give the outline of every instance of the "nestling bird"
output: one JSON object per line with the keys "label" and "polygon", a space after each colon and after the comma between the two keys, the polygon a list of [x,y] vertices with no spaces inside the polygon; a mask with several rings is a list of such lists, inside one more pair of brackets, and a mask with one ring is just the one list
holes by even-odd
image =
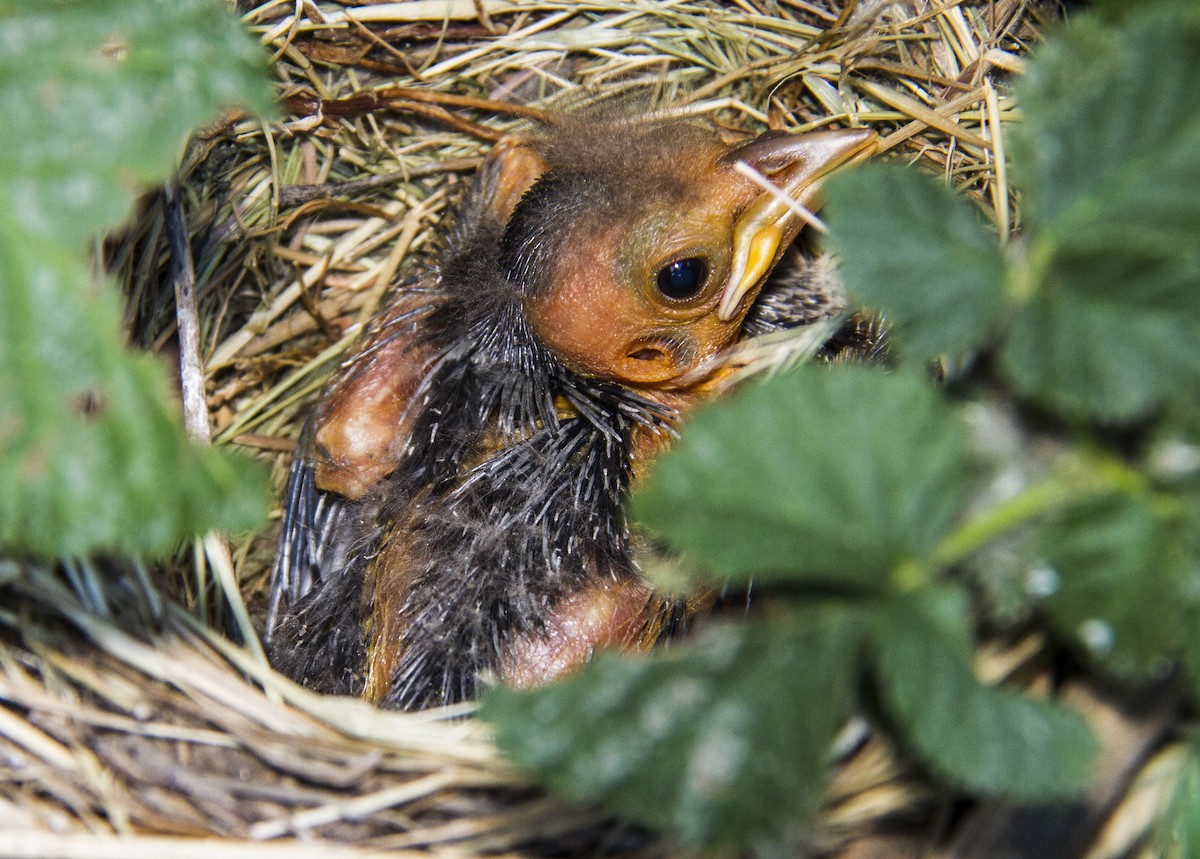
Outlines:
{"label": "nestling bird", "polygon": [[[772,285],[762,296],[763,284],[804,224],[791,201],[813,208],[822,176],[875,148],[871,131],[851,130],[792,135],[773,132],[730,146],[701,121],[656,118],[614,121],[567,115],[497,143],[465,196],[441,249],[399,288],[331,380],[306,428],[288,485],[268,621],[269,652],[279,669],[312,688],[407,709],[469,700],[487,675],[517,686],[542,683],[585,661],[599,647],[647,648],[694,607],[659,595],[641,579],[621,504],[629,488],[672,435],[679,420],[728,371],[722,356],[742,336],[808,323],[837,311],[837,298],[800,275]],[[737,168],[747,164],[783,192],[769,192]]]}

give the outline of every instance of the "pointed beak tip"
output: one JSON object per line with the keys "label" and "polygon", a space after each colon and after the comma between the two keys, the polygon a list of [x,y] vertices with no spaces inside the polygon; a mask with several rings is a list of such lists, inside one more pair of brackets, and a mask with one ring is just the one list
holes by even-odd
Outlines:
{"label": "pointed beak tip", "polygon": [[878,134],[874,129],[865,128],[851,130],[856,132],[854,138],[857,142],[857,155],[866,156],[874,154],[878,148],[879,138]]}
{"label": "pointed beak tip", "polygon": [[828,136],[826,145],[818,158],[824,168],[819,172],[823,175],[845,165],[870,156],[877,150],[879,135],[871,128],[854,128],[825,132]]}

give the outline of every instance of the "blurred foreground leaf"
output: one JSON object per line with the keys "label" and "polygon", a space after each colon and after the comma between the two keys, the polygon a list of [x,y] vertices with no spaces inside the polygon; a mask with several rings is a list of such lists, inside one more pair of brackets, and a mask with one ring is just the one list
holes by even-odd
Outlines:
{"label": "blurred foreground leaf", "polygon": [[1193,4],[1156,4],[1129,17],[1122,27],[1104,27],[1096,16],[1081,16],[1036,52],[1018,94],[1025,120],[1013,129],[1013,176],[1023,190],[1029,239],[1028,257],[1014,275],[1018,296],[1027,302],[1000,357],[1006,374],[1023,393],[1069,413],[1104,419],[1131,420],[1173,397],[1194,397],[1200,378],[1200,228],[1200,54],[1200,9]]}
{"label": "blurred foreground leaf", "polygon": [[219,111],[234,105],[270,111],[273,99],[266,79],[267,55],[219,0],[54,0],[35,3],[0,0],[0,114],[6,118],[0,125],[0,195],[12,229],[77,248],[103,230],[114,227],[130,213],[133,200],[150,183],[163,180],[175,164],[188,133],[217,117]]}
{"label": "blurred foreground leaf", "polygon": [[888,164],[872,164],[833,176],[827,191],[831,249],[837,253],[848,291],[858,302],[882,312],[894,334],[896,347],[905,355],[922,361],[944,355],[957,356],[983,344],[995,326],[1001,309],[1005,269],[994,229],[987,227],[977,207],[934,177]]}
{"label": "blurred foreground leaf", "polygon": [[631,505],[636,518],[713,572],[737,579],[808,581],[843,587],[881,588],[903,562],[926,558],[958,517],[970,483],[963,425],[930,386],[917,378],[862,366],[810,367],[774,377],[694,416],[678,445],[662,457]]}
{"label": "blurred foreground leaf", "polygon": [[1129,14],[1120,26],[1105,27],[1099,16],[1079,15],[1036,53],[1017,89],[1024,119],[1012,129],[1013,178],[1022,191],[1024,231],[1006,258],[973,205],[932,178],[889,165],[869,165],[831,178],[828,191],[831,247],[838,253],[848,289],[857,300],[882,311],[894,330],[898,352],[917,359],[960,355],[998,341],[1000,371],[1022,395],[1071,416],[1129,423],[1172,399],[1195,398],[1200,379],[1200,219],[1200,17],[1200,6],[1161,2]]}
{"label": "blurred foreground leaf", "polygon": [[[1057,587],[1046,603],[1052,619],[1064,634],[1081,644],[1087,654],[1113,672],[1137,679],[1165,672],[1182,655],[1194,650],[1200,656],[1200,522],[1177,499],[1145,492],[1117,493],[1073,505],[1039,527],[1038,540],[1049,569],[1053,571]],[[1192,670],[1200,678],[1200,662]]]}
{"label": "blurred foreground leaf", "polygon": [[1023,800],[1045,800],[1080,794],[1086,787],[1097,742],[1080,716],[1053,704],[980,684],[970,668],[973,651],[969,604],[963,592],[941,589],[892,599],[882,607],[872,628],[878,654],[878,680],[886,708],[896,721],[899,734],[913,745],[922,760],[947,781],[973,790]]}
{"label": "blurred foreground leaf", "polygon": [[0,493],[0,544],[46,555],[74,555],[113,547],[136,553],[162,551],[182,536],[214,527],[239,530],[262,521],[267,501],[265,477],[238,458],[193,446],[183,437],[161,366],[124,350],[115,292],[96,278],[86,256],[88,239],[127,216],[144,183],[167,178],[188,132],[233,102],[264,110],[271,103],[262,50],[218,1],[94,0],[90,2],[0,3],[0,113],[0,276]]}
{"label": "blurred foreground leaf", "polygon": [[498,742],[516,763],[531,769],[562,794],[578,800],[598,800],[630,818],[674,832],[690,843],[746,843],[779,835],[808,819],[821,799],[828,750],[836,731],[849,715],[856,674],[856,655],[864,631],[857,615],[839,608],[803,611],[783,621],[710,628],[695,640],[638,660],[601,655],[571,678],[542,689],[521,691],[500,687],[487,693],[481,715],[496,725]]}

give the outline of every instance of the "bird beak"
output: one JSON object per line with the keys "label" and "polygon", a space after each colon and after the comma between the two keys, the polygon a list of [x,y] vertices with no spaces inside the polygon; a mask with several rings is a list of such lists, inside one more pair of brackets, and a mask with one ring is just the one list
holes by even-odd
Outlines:
{"label": "bird beak", "polygon": [[727,322],[733,320],[744,297],[757,286],[806,223],[803,213],[817,207],[821,181],[837,168],[866,157],[875,151],[877,135],[869,129],[852,129],[791,135],[769,132],[727,153],[721,160],[726,163],[742,162],[778,188],[778,193],[764,190],[739,217],[733,229],[733,252],[729,278],[723,289],[718,308],[718,319]]}

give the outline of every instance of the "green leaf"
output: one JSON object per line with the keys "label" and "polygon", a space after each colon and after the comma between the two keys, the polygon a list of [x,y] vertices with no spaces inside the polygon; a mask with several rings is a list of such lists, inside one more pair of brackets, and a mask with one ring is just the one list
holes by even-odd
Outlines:
{"label": "green leaf", "polygon": [[[246,459],[188,443],[170,404],[162,367],[150,357],[125,354],[115,336],[119,315],[115,291],[110,288],[81,302],[87,283],[74,258],[57,245],[28,243],[17,250],[0,231],[0,294],[4,294],[6,311],[0,318],[0,544],[48,556],[78,556],[100,549],[118,549],[137,554],[167,551],[179,537],[216,527],[233,532],[262,524],[269,497],[265,473]],[[37,254],[33,271],[27,254]],[[24,281],[31,289],[12,288]]]}
{"label": "green leaf", "polygon": [[827,187],[827,214],[830,246],[839,259],[847,290],[857,302],[882,311],[902,354],[920,360],[946,355],[959,356],[982,344],[989,336],[1002,309],[1004,262],[994,230],[986,224],[977,207],[931,176],[889,164],[871,164],[833,176]]}
{"label": "green leaf", "polygon": [[218,2],[91,0],[87,2],[0,3],[0,108],[6,118],[0,125],[0,365],[0,545],[46,555],[76,555],[113,548],[136,553],[164,551],[182,536],[212,528],[241,529],[260,523],[267,507],[266,476],[241,459],[190,445],[178,425],[162,366],[124,351],[115,291],[94,277],[84,252],[89,238],[125,217],[144,182],[167,177],[190,128],[210,119],[227,103],[264,107],[270,102],[262,50]]}
{"label": "green leaf", "polygon": [[916,378],[861,366],[809,367],[777,376],[697,413],[688,421],[678,445],[662,456],[632,503],[635,518],[715,573],[736,579],[813,581],[840,587],[881,588],[900,564],[927,556],[955,522],[970,484],[964,426],[928,385]]}
{"label": "green leaf", "polygon": [[1092,0],[1091,5],[1108,18],[1114,20],[1120,20],[1130,15],[1137,14],[1152,6],[1171,4],[1182,6],[1192,0]]}
{"label": "green leaf", "polygon": [[884,704],[895,722],[897,732],[935,773],[964,788],[1024,800],[1044,800],[1073,796],[1085,788],[1097,744],[1080,716],[1047,702],[1037,701],[1013,692],[980,685],[971,669],[973,647],[969,625],[970,607],[963,593],[946,587],[894,598],[881,607],[873,628],[878,660],[877,676]]}
{"label": "green leaf", "polygon": [[187,135],[198,126],[214,119],[221,109],[235,105],[268,112],[274,100],[266,79],[267,54],[218,0],[59,0],[39,3],[0,3],[0,115],[6,117],[0,128],[0,202],[18,230],[80,248],[97,233],[122,221],[145,184],[162,180],[175,165]]}
{"label": "green leaf", "polygon": [[1024,305],[1001,355],[1002,369],[1022,394],[1073,415],[1122,420],[1133,420],[1173,397],[1191,397],[1200,381],[1200,355],[1183,346],[1200,338],[1200,196],[1194,192],[1200,185],[1200,12],[1163,4],[1130,16],[1124,26],[1105,28],[1097,19],[1082,15],[1038,52],[1018,93],[1026,119],[1012,130],[1013,177],[1024,190],[1026,221],[1032,235],[1029,254],[1015,278]]}
{"label": "green leaf", "polygon": [[1200,183],[1200,13],[1170,5],[1149,8],[1129,17],[1124,27],[1107,27],[1092,16],[1079,16],[1039,49],[1017,89],[1025,120],[1012,129],[1013,177],[1024,190],[1025,217],[1035,233],[1051,232],[1054,237],[1086,240],[1101,230],[1104,239],[1172,252],[1176,241],[1195,243],[1200,236],[1200,200],[1193,191]]}
{"label": "green leaf", "polygon": [[1140,260],[1120,253],[1098,252],[1089,256],[1059,256],[1048,276],[1045,289],[1035,294],[1020,312],[1000,353],[1001,365],[1012,384],[1024,394],[1073,415],[1126,420],[1142,415],[1176,393],[1194,392],[1200,378],[1200,351],[1182,345],[1200,342],[1200,306],[1190,311],[1181,301],[1154,295],[1170,288],[1191,289],[1200,296],[1200,267],[1191,268],[1180,260]]}
{"label": "green leaf", "polygon": [[854,666],[863,631],[857,615],[837,608],[804,611],[779,622],[710,627],[694,640],[637,660],[602,654],[573,677],[538,690],[521,691],[500,687],[487,692],[480,714],[495,725],[499,744],[517,763],[536,772],[554,789],[575,800],[597,800],[631,819],[671,831],[690,843],[746,843],[792,830],[810,819],[821,797],[829,745],[849,713],[855,681]]}
{"label": "green leaf", "polygon": [[1181,500],[1141,491],[1113,494],[1073,505],[1042,525],[1037,538],[1049,568],[1054,571],[1059,585],[1046,603],[1052,621],[1066,635],[1080,644],[1087,654],[1113,672],[1134,677],[1159,674],[1168,669],[1192,640],[1200,636],[1200,552],[1194,532],[1200,522],[1191,521]]}

